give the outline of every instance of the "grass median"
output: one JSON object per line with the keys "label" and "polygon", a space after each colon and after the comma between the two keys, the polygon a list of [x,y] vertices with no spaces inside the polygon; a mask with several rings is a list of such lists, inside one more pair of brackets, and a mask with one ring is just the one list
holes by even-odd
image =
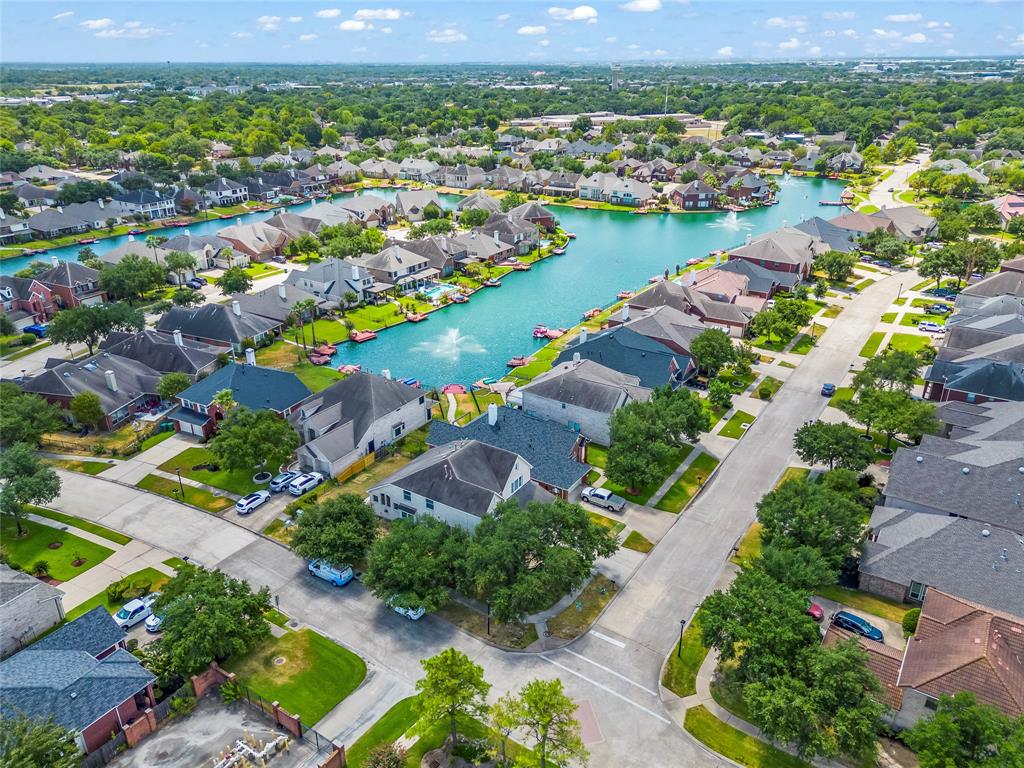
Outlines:
{"label": "grass median", "polygon": [[[0,518],[0,536],[8,564],[29,573],[40,571],[45,573],[55,580],[65,582],[87,571],[113,554],[113,550],[79,537],[55,527],[25,519],[20,522],[24,534],[18,537],[16,521],[13,516],[3,514]],[[46,568],[41,567],[45,562]]]}
{"label": "grass median", "polygon": [[710,475],[720,461],[709,453],[703,453],[693,461],[683,474],[661,499],[655,507],[660,510],[675,513],[682,511]]}
{"label": "grass median", "polygon": [[177,481],[151,474],[146,476],[135,485],[139,488],[177,501],[181,501],[218,515],[235,504],[234,499],[222,496],[216,496],[206,490],[189,486],[184,486],[185,495],[183,500],[180,487]]}
{"label": "grass median", "polygon": [[713,751],[733,761],[750,768],[810,768],[810,764],[742,732],[719,720],[702,705],[687,709],[684,722],[684,728],[699,741]]}

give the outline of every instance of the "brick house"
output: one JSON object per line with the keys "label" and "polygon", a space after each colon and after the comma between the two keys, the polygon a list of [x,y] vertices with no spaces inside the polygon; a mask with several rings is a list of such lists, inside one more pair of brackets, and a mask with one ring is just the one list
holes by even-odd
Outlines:
{"label": "brick house", "polygon": [[56,309],[56,302],[52,291],[36,279],[2,275],[0,279],[0,308],[17,327],[21,328],[38,323],[45,323],[48,318],[52,317]]}
{"label": "brick house", "polygon": [[36,280],[50,290],[57,304],[63,308],[71,308],[83,305],[93,305],[106,302],[108,294],[99,287],[99,271],[74,261],[59,261],[53,256],[53,266],[48,270],[36,276]]}

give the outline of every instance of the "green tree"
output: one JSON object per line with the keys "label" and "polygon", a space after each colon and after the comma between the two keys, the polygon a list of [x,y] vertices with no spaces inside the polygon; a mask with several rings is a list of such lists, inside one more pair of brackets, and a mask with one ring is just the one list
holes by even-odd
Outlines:
{"label": "green tree", "polygon": [[25,505],[35,505],[48,503],[60,494],[61,482],[55,471],[36,456],[32,446],[25,443],[15,443],[0,454],[0,479],[5,481],[0,491],[0,513],[11,515],[15,520],[18,537],[25,535],[22,525]]}
{"label": "green tree", "polygon": [[193,255],[187,252],[176,250],[172,250],[164,257],[164,265],[168,272],[175,275],[179,286],[183,281],[185,273],[195,269],[197,265],[197,260]]}
{"label": "green tree", "polygon": [[509,765],[508,752],[508,742],[512,733],[521,727],[522,720],[520,700],[513,693],[508,693],[498,698],[490,707],[488,723],[491,731],[491,737],[494,743],[496,757],[501,768],[505,768]]}
{"label": "green tree", "polygon": [[461,212],[459,216],[459,221],[462,226],[467,228],[478,227],[483,225],[489,217],[490,213],[486,210],[482,208],[471,208]]}
{"label": "green tree", "polygon": [[226,296],[235,293],[247,293],[252,287],[253,283],[251,278],[244,268],[237,266],[233,266],[226,269],[220,277],[216,279],[216,284]]}
{"label": "green tree", "polygon": [[883,432],[886,436],[885,450],[890,451],[892,438],[897,434],[904,434],[910,436],[918,436],[936,431],[939,423],[935,416],[935,405],[928,402],[916,400],[906,392],[901,390],[873,390],[866,402],[866,412],[871,424]]}
{"label": "green tree", "polygon": [[523,197],[520,193],[514,191],[510,191],[501,198],[500,203],[501,211],[506,213],[511,210],[523,204],[525,201]]}
{"label": "green tree", "polygon": [[94,352],[95,347],[99,342],[113,331],[134,332],[142,330],[145,326],[145,320],[141,311],[119,302],[91,305],[81,305],[58,312],[51,320],[48,329],[48,336],[53,343],[69,346],[78,343],[85,343],[91,356]]}
{"label": "green tree", "polygon": [[704,408],[698,395],[685,388],[672,389],[668,384],[655,389],[651,401],[651,411],[657,415],[658,423],[663,431],[663,440],[668,446],[678,447],[698,441],[701,432],[707,432],[711,426],[710,416]]}
{"label": "green tree", "polygon": [[225,415],[230,411],[235,408],[237,404],[234,399],[233,390],[226,388],[215,393],[212,403],[217,406],[220,410]]}
{"label": "green tree", "polygon": [[171,295],[171,303],[176,306],[190,307],[199,305],[205,302],[205,298],[202,293],[187,286],[183,286],[175,289]]}
{"label": "green tree", "polygon": [[867,360],[862,369],[855,374],[853,380],[853,388],[858,392],[864,389],[880,389],[909,391],[916,381],[921,364],[920,358],[912,352],[888,349],[886,351]]}
{"label": "green tree", "polygon": [[963,691],[951,696],[942,694],[933,717],[921,719],[913,728],[903,732],[904,741],[915,751],[921,768],[1011,768],[1019,768],[1022,762],[1011,762],[1012,750],[1016,750],[1016,760],[1021,760],[1020,746],[1024,743],[1024,717],[1012,721],[998,709],[990,705],[977,702],[973,692]]}
{"label": "green tree", "polygon": [[375,747],[371,750],[363,764],[364,768],[405,768],[407,756],[406,751],[394,743],[383,743]]}
{"label": "green tree", "polygon": [[854,638],[831,647],[815,645],[803,650],[791,673],[751,683],[744,689],[744,698],[750,710],[753,722],[768,736],[794,746],[801,757],[807,759],[817,757],[836,758],[846,755],[861,758],[873,757],[881,718],[886,709],[880,700],[881,686],[876,676],[866,665],[867,654]]}
{"label": "green tree", "polygon": [[315,333],[316,330],[315,319],[317,308],[316,300],[312,298],[308,298],[297,301],[293,306],[292,315],[298,325],[300,330],[303,348],[306,349],[305,334],[305,324],[307,320],[311,322],[312,342],[315,347],[317,345]]}
{"label": "green tree", "polygon": [[220,424],[217,433],[209,442],[209,448],[221,465],[228,469],[250,470],[262,466],[273,472],[297,449],[300,443],[299,435],[287,420],[279,418],[274,412],[267,410],[255,411],[243,406],[231,410]]}
{"label": "green tree", "polygon": [[0,382],[0,446],[5,447],[18,443],[26,443],[37,447],[42,435],[59,429],[65,422],[62,410],[58,406],[50,404],[40,396],[33,393],[23,392],[14,382]]}
{"label": "green tree", "polygon": [[838,569],[824,559],[817,549],[807,546],[798,546],[785,549],[769,545],[763,547],[760,559],[755,561],[754,566],[762,570],[778,582],[795,591],[807,594],[821,585],[834,583],[838,574]]}
{"label": "green tree", "polygon": [[522,725],[533,737],[535,744],[534,750],[540,768],[545,768],[551,764],[566,766],[576,763],[585,765],[589,756],[580,734],[580,726],[575,716],[577,705],[565,692],[562,681],[558,678],[551,680],[534,680],[527,683],[519,693],[518,715]]}
{"label": "green tree", "polygon": [[788,324],[795,328],[799,328],[805,326],[810,320],[813,315],[813,312],[806,302],[793,298],[780,298],[777,299],[772,311],[779,315],[783,322]]}
{"label": "green tree", "polygon": [[690,351],[695,357],[701,372],[710,377],[717,376],[722,367],[735,359],[736,353],[728,334],[719,329],[709,329],[701,332],[693,340],[690,345]]}
{"label": "green tree", "polygon": [[145,238],[146,246],[150,248],[153,252],[156,265],[160,265],[159,249],[170,239],[165,236],[150,235]]}
{"label": "green tree", "polygon": [[78,424],[93,426],[99,429],[106,415],[99,397],[96,393],[89,391],[80,393],[71,399],[69,406],[70,412]]}
{"label": "green tree", "polygon": [[814,267],[824,272],[830,280],[838,282],[848,280],[857,262],[856,254],[831,250],[818,255],[814,260]]}
{"label": "green tree", "polygon": [[419,693],[417,704],[421,717],[429,722],[435,722],[445,719],[449,722],[451,743],[453,747],[457,744],[459,718],[483,718],[487,711],[486,699],[491,685],[485,681],[482,667],[474,663],[462,652],[454,648],[449,648],[430,658],[420,661],[426,675],[415,684]]}
{"label": "green tree", "polygon": [[140,299],[144,293],[165,284],[165,273],[163,268],[139,254],[129,253],[117,264],[104,267],[100,273],[100,287],[114,298],[131,300]]}
{"label": "green tree", "polygon": [[828,423],[819,420],[805,424],[798,429],[794,437],[794,446],[801,459],[810,464],[825,463],[830,470],[840,467],[862,472],[874,460],[874,452],[870,444],[861,438],[858,430],[844,423]]}
{"label": "green tree", "polygon": [[447,604],[469,545],[469,535],[461,528],[451,528],[435,518],[425,517],[419,520],[400,519],[393,522],[387,534],[373,541],[369,551],[366,571],[363,577],[364,583],[378,598],[395,606],[415,610],[421,607],[429,611],[435,611]]}
{"label": "green tree", "polygon": [[714,406],[724,411],[729,409],[732,405],[732,401],[733,391],[727,382],[717,378],[710,381],[708,387],[708,400]]}
{"label": "green tree", "polygon": [[641,401],[632,401],[614,411],[610,420],[611,445],[608,452],[606,472],[609,479],[627,487],[633,494],[640,487],[656,482],[662,477],[661,463],[667,455],[669,447],[665,442],[665,433],[659,422],[652,406]]}
{"label": "green tree", "polygon": [[378,520],[373,510],[356,494],[346,493],[322,502],[306,510],[297,520],[291,541],[293,549],[301,556],[310,560],[323,559],[331,563],[341,565],[361,560],[376,536]]}
{"label": "green tree", "polygon": [[266,586],[254,593],[246,581],[231,577],[219,570],[207,570],[191,565],[179,567],[176,576],[164,585],[153,607],[154,613],[164,616],[162,639],[175,670],[184,675],[195,674],[212,661],[243,654],[271,635],[264,614],[270,606],[270,591]]}
{"label": "green tree", "polygon": [[74,732],[61,726],[51,717],[47,719],[31,719],[22,715],[8,715],[0,716],[0,763],[9,768],[77,768],[81,763],[81,755]]}
{"label": "green tree", "polygon": [[756,315],[751,324],[751,330],[754,334],[765,337],[767,341],[771,342],[773,337],[777,336],[781,339],[789,339],[796,333],[796,327],[791,323],[786,321],[777,310],[773,308],[764,310]]}
{"label": "green tree", "polygon": [[178,394],[192,385],[192,380],[188,375],[180,372],[171,372],[163,375],[160,379],[157,385],[157,393],[162,399],[170,401],[174,399]]}

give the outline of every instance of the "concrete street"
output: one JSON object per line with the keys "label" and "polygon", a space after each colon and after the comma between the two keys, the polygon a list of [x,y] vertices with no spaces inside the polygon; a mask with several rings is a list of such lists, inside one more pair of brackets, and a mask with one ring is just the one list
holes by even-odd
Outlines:
{"label": "concrete street", "polygon": [[[867,203],[875,206],[880,209],[885,208],[901,207],[908,204],[895,197],[900,193],[910,189],[907,181],[912,174],[924,168],[931,152],[920,152],[912,158],[918,163],[905,163],[895,166],[891,175],[873,188],[868,197]],[[888,192],[891,188],[894,192]]]}

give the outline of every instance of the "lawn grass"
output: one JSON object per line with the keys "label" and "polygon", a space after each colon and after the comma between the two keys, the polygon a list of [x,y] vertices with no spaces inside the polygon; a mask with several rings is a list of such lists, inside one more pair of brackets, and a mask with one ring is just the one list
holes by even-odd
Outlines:
{"label": "lawn grass", "polygon": [[941,325],[945,325],[947,317],[945,314],[919,313],[906,313],[900,321],[900,325],[905,326],[915,327],[922,322],[932,322]]}
{"label": "lawn grass", "polygon": [[868,339],[859,352],[859,357],[871,358],[876,354],[885,336],[885,332],[876,331],[871,334]]}
{"label": "lawn grass", "polygon": [[750,424],[754,423],[755,417],[748,413],[738,410],[728,420],[718,433],[721,436],[734,439],[740,439],[746,430],[741,425],[745,423]]}
{"label": "lawn grass", "polygon": [[755,392],[758,398],[764,400],[771,400],[774,395],[784,383],[780,380],[770,376],[766,376],[763,380],[758,383]]}
{"label": "lawn grass", "polygon": [[506,648],[521,649],[528,647],[538,639],[537,631],[535,625],[518,623],[506,624],[499,622],[492,615],[490,623],[490,635],[487,634],[487,618],[485,614],[470,607],[459,601],[453,600],[434,613],[440,617],[470,634]]}
{"label": "lawn grass", "polygon": [[829,406],[834,407],[838,407],[841,402],[852,400],[856,391],[851,387],[837,387],[835,392],[829,400]]}
{"label": "lawn grass", "polygon": [[367,329],[372,330],[377,330],[405,322],[404,312],[393,304],[386,303],[379,305],[368,305],[364,307],[351,309],[344,312],[344,317],[352,322],[354,329],[359,330]]}
{"label": "lawn grass", "polygon": [[605,469],[607,464],[607,456],[608,448],[596,443],[591,442],[587,444],[586,457],[585,462],[597,468]]}
{"label": "lawn grass", "polygon": [[346,377],[331,366],[314,366],[303,358],[301,347],[279,340],[270,346],[259,349],[256,353],[257,364],[291,372],[295,374],[305,386],[315,393]]}
{"label": "lawn grass", "polygon": [[805,355],[814,347],[820,334],[816,337],[808,334],[800,334],[797,338],[794,344],[789,351],[794,354]]}
{"label": "lawn grass", "polygon": [[[225,510],[234,506],[234,499],[222,496],[218,497],[203,489],[185,486],[185,502],[215,514],[219,514]],[[136,484],[138,488],[170,498],[176,501],[182,501],[177,481],[151,474],[146,476]]]}
{"label": "lawn grass", "polygon": [[761,534],[762,524],[755,520],[741,538],[735,553],[730,558],[731,562],[745,568],[750,566],[761,556],[762,548]]}
{"label": "lawn grass", "polygon": [[239,496],[243,496],[266,487],[253,482],[251,478],[259,470],[230,470],[222,469],[215,472],[203,469],[192,469],[197,465],[210,463],[219,464],[218,460],[209,449],[201,447],[190,447],[158,466],[160,470],[173,474],[179,468],[182,476]]}
{"label": "lawn grass", "polygon": [[394,705],[363,734],[346,752],[346,765],[350,768],[361,768],[374,747],[396,741],[418,721],[418,714],[416,710],[417,697],[413,696],[401,700]]}
{"label": "lawn grass", "polygon": [[906,297],[900,297],[896,299],[895,299],[893,303],[894,305],[903,307],[906,303],[907,299]]}
{"label": "lawn grass", "polygon": [[162,563],[176,570],[178,570],[188,564],[184,560],[178,557],[172,557],[162,561]]}
{"label": "lawn grass", "polygon": [[778,364],[779,366],[784,368],[793,369],[797,368],[797,366],[787,361],[782,360]]}
{"label": "lawn grass", "polygon": [[843,308],[840,305],[830,304],[825,310],[822,314],[822,318],[835,318],[841,313]]}
{"label": "lawn grass", "polygon": [[592,511],[588,511],[588,515],[591,521],[596,524],[608,529],[616,535],[625,528],[625,523],[619,520],[616,520]]}
{"label": "lawn grass", "polygon": [[880,321],[883,323],[895,323],[898,313],[896,312],[888,312],[881,315]]}
{"label": "lawn grass", "polygon": [[782,352],[792,338],[792,336],[782,339],[769,340],[767,337],[762,335],[754,338],[751,342],[752,346],[776,352]]}
{"label": "lawn grass", "polygon": [[634,530],[630,532],[622,543],[623,547],[643,553],[649,553],[655,545],[637,531]]}
{"label": "lawn grass", "polygon": [[[0,518],[0,535],[7,561],[11,566],[32,573],[37,562],[44,561],[48,564],[47,572],[51,578],[61,582],[67,581],[95,566],[113,554],[113,550],[48,525],[25,519],[21,523],[25,535],[18,537],[15,517],[3,514]],[[50,545],[59,542],[61,546],[50,550]],[[80,557],[84,561],[79,565],[72,564]]]}
{"label": "lawn grass", "polygon": [[138,450],[141,452],[153,447],[172,437],[177,433],[173,430],[166,431],[158,432],[143,440]]}
{"label": "lawn grass", "polygon": [[128,544],[132,539],[126,535],[109,529],[87,520],[52,510],[30,505],[27,510],[32,514],[54,520],[101,537],[120,545]]}
{"label": "lawn grass", "polygon": [[709,650],[701,644],[700,610],[698,610],[683,631],[681,644],[678,640],[665,664],[661,682],[663,686],[682,698],[695,694],[697,674]]}
{"label": "lawn grass", "polygon": [[[109,602],[105,589],[74,608],[68,611],[65,618],[66,623],[71,621],[98,606],[102,606],[112,615],[127,601],[122,599],[116,602]],[[147,567],[123,577],[131,582],[143,579],[150,582],[149,592],[156,592],[168,581],[170,577],[153,567]]]}
{"label": "lawn grass", "polygon": [[307,345],[312,349],[314,336],[317,344],[327,343],[336,344],[340,342],[347,343],[349,334],[348,328],[340,321],[327,318],[320,318],[311,323],[305,323],[301,331],[297,326],[292,327],[285,331],[285,337],[301,345],[303,334]]}
{"label": "lawn grass", "polygon": [[686,710],[684,728],[699,741],[713,751],[727,758],[750,768],[809,768],[809,764],[770,745],[746,734],[719,720],[701,704]]}
{"label": "lawn grass", "polygon": [[[366,665],[360,657],[310,629],[303,629],[269,639],[240,658],[231,658],[223,665],[228,671],[235,672],[241,682],[269,701],[278,701],[283,709],[301,718],[308,726],[312,726],[356,689],[366,676]],[[282,657],[285,663],[274,663]]]}
{"label": "lawn grass", "polygon": [[738,680],[737,670],[738,662],[733,660],[720,664],[710,685],[710,691],[714,700],[725,709],[742,720],[749,722],[752,718],[743,696],[743,683]]}
{"label": "lawn grass", "polygon": [[269,622],[281,628],[287,628],[287,624],[289,620],[287,616],[280,611],[274,608],[269,608],[264,614],[264,618]]}
{"label": "lawn grass", "polygon": [[954,309],[954,305],[948,302],[935,298],[928,299],[922,298],[916,298],[912,300],[911,306],[915,308],[929,308],[932,306],[939,304],[947,308],[950,312]]}
{"label": "lawn grass", "polygon": [[636,494],[627,493],[626,488],[606,478],[603,487],[631,502],[643,505],[647,504],[651,497],[671,474],[689,455],[693,451],[693,446],[686,445],[679,448],[672,449],[660,464],[661,471],[657,480],[654,482],[639,488]]}
{"label": "lawn grass", "polygon": [[728,410],[714,405],[706,398],[701,398],[701,402],[702,406],[709,416],[710,420],[708,431],[711,432]]}
{"label": "lawn grass", "polygon": [[110,463],[99,461],[61,459],[44,459],[45,463],[58,468],[90,475],[96,475],[113,466]]}
{"label": "lawn grass", "polygon": [[887,346],[899,351],[916,352],[930,345],[931,337],[923,334],[918,335],[910,334],[897,333],[892,335]]}
{"label": "lawn grass", "polygon": [[871,278],[867,278],[858,282],[851,287],[851,290],[858,293],[862,291],[868,287],[876,282],[876,280]]}
{"label": "lawn grass", "polygon": [[283,273],[285,270],[271,264],[259,262],[253,262],[243,270],[254,280]]}
{"label": "lawn grass", "polygon": [[263,529],[262,533],[290,547],[294,527],[286,527],[285,522],[280,519],[274,519]]}
{"label": "lawn grass", "polygon": [[733,370],[725,369],[720,372],[716,378],[730,385],[733,390],[737,392],[741,392],[747,389],[757,377],[757,374],[752,371],[741,375],[736,374]]}
{"label": "lawn grass", "polygon": [[815,588],[814,593],[818,596],[841,603],[850,607],[899,623],[907,611],[913,607],[904,604],[858,590],[850,589],[836,585],[828,585]]}
{"label": "lawn grass", "polygon": [[614,582],[598,572],[590,581],[575,601],[558,614],[547,620],[547,630],[555,637],[570,640],[580,636],[591,626],[605,606],[612,600],[620,587]]}
{"label": "lawn grass", "polygon": [[811,469],[804,467],[790,466],[781,474],[775,486],[776,488],[789,480],[796,480],[803,479],[809,476]]}
{"label": "lawn grass", "polygon": [[372,464],[367,468],[348,479],[338,485],[338,493],[354,493],[364,499],[370,488],[399,469],[405,466],[411,459],[400,453],[396,453]]}
{"label": "lawn grass", "polygon": [[692,461],[690,465],[683,474],[656,505],[659,510],[675,513],[679,513],[687,504],[720,461],[709,453],[703,453]]}

